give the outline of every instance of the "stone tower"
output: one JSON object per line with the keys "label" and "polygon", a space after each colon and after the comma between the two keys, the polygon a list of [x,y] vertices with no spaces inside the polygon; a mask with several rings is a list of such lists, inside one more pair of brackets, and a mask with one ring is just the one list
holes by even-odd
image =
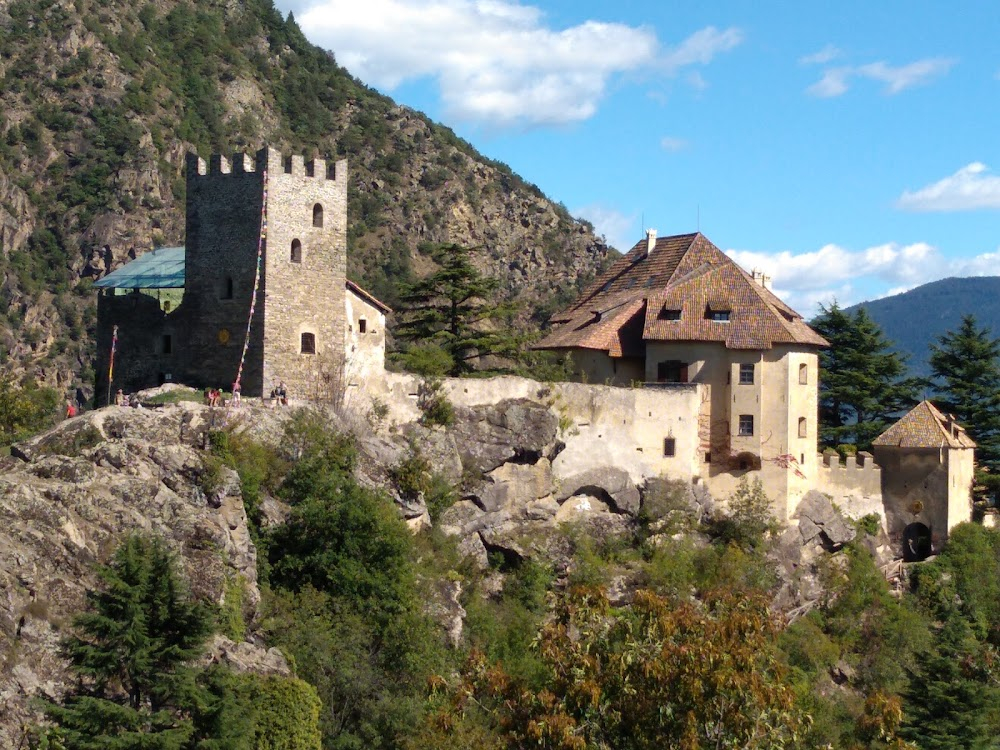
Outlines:
{"label": "stone tower", "polygon": [[[257,267],[258,245],[262,251],[259,286],[242,381],[245,395],[262,395],[283,379],[292,396],[321,396],[316,390],[342,370],[344,353],[345,321],[347,161],[328,165],[320,159],[305,162],[301,156],[284,157],[273,148],[259,150],[254,163],[246,154],[237,154],[231,163],[220,155],[212,155],[209,165],[192,153],[187,160],[185,307],[193,328],[188,334],[191,377],[196,382],[210,382],[221,373],[236,374],[243,347]],[[266,236],[261,240],[261,214],[266,207]]]}

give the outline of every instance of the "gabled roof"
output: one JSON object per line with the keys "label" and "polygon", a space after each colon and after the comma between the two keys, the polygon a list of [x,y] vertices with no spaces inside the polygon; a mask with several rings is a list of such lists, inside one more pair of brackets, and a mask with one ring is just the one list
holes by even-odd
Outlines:
{"label": "gabled roof", "polygon": [[93,286],[100,288],[118,288],[123,289],[180,288],[184,287],[185,247],[156,248],[142,255],[96,281]]}
{"label": "gabled roof", "polygon": [[376,298],[353,281],[347,280],[346,285],[347,290],[353,293],[360,298],[378,309],[384,314],[388,314],[393,311],[390,307]]}
{"label": "gabled roof", "polygon": [[953,417],[944,415],[930,402],[925,400],[915,407],[873,441],[873,445],[878,446],[909,448],[973,448],[977,445],[967,434],[964,429],[955,422]]}
{"label": "gabled roof", "polygon": [[[572,306],[552,317],[553,330],[537,344],[535,348],[554,349],[579,348],[605,350],[612,356],[623,356],[615,351],[640,350],[644,341],[716,341],[732,349],[768,349],[782,343],[822,347],[828,343],[805,323],[802,317],[754,279],[700,233],[659,238],[647,254],[647,240],[642,240],[588,288]],[[627,325],[642,310],[642,327]]]}

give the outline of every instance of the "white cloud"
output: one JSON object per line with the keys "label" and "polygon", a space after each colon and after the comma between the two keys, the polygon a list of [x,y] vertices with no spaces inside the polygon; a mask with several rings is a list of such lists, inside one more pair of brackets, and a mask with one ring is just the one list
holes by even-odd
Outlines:
{"label": "white cloud", "polygon": [[972,162],[951,175],[915,191],[904,191],[897,201],[897,208],[921,212],[970,210],[988,208],[1000,208],[1000,177],[990,174],[987,166],[979,162]]}
{"label": "white cloud", "polygon": [[884,94],[895,95],[905,90],[928,82],[947,73],[957,61],[946,58],[928,58],[899,66],[892,66],[881,61],[855,66],[842,66],[824,70],[821,79],[806,89],[810,95],[827,98],[843,95],[849,88],[849,83],[852,78],[864,78],[884,84]]}
{"label": "white cloud", "polygon": [[689,144],[687,140],[681,138],[669,136],[665,136],[661,138],[660,145],[665,151],[674,152],[682,150],[688,147]]}
{"label": "white cloud", "polygon": [[839,57],[842,52],[832,44],[828,44],[820,50],[805,56],[799,59],[800,64],[808,65],[815,64],[826,64]]}
{"label": "white cloud", "polygon": [[662,47],[653,29],[591,20],[562,30],[548,27],[540,9],[508,0],[367,0],[313,0],[296,18],[310,39],[334,51],[339,62],[368,83],[390,90],[404,82],[427,77],[437,79],[443,101],[452,116],[500,127],[571,123],[592,117],[612,78],[623,74],[649,72],[672,75],[689,66],[709,64],[714,57],[738,45],[743,37],[737,29],[704,28],[672,47]]}
{"label": "white cloud", "polygon": [[1000,251],[964,258],[950,258],[943,255],[938,248],[926,243],[919,242],[911,244],[886,243],[859,250],[850,250],[835,244],[828,244],[815,251],[796,253],[788,251],[766,252],[730,249],[725,252],[745,269],[759,268],[772,276],[776,292],[792,306],[808,317],[815,313],[817,303],[827,304],[834,299],[845,305],[904,291],[930,281],[950,276],[995,275],[1000,259]]}
{"label": "white cloud", "polygon": [[633,246],[638,239],[632,235],[632,229],[636,221],[636,214],[628,215],[602,204],[595,203],[572,210],[573,216],[578,216],[592,222],[598,235],[603,235],[608,243],[620,251],[625,252]]}

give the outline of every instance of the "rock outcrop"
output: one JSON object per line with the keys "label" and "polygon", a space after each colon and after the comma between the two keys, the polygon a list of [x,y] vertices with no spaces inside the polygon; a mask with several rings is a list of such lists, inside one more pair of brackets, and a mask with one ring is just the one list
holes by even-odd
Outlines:
{"label": "rock outcrop", "polygon": [[[160,534],[175,552],[195,594],[220,603],[228,586],[238,583],[244,587],[244,619],[253,621],[260,596],[257,584],[256,551],[250,539],[238,479],[230,469],[207,469],[203,458],[207,432],[223,413],[192,403],[150,410],[111,407],[68,420],[49,432],[18,446],[0,464],[0,747],[17,747],[21,725],[38,717],[30,701],[35,695],[59,696],[67,679],[66,664],[58,655],[58,645],[74,614],[83,609],[86,592],[96,585],[95,565],[105,562],[125,536],[136,531]],[[220,641],[211,645],[216,659],[255,671],[288,673],[282,657],[253,645]]]}

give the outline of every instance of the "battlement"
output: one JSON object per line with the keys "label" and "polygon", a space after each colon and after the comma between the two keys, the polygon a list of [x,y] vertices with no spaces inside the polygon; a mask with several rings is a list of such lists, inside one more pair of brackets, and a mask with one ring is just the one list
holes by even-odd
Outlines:
{"label": "battlement", "polygon": [[237,152],[230,159],[221,154],[212,154],[207,162],[195,153],[187,153],[186,162],[188,179],[226,175],[254,175],[265,169],[272,175],[282,174],[302,178],[315,178],[323,180],[335,181],[346,177],[347,159],[330,162],[316,158],[306,161],[302,155],[284,156],[274,148],[265,148],[257,151],[254,158],[245,153]]}
{"label": "battlement", "polygon": [[863,451],[852,457],[848,457],[842,462],[837,452],[830,451],[817,455],[818,473],[817,489],[825,491],[834,489],[847,490],[858,490],[873,494],[881,493],[881,467],[875,463],[872,454]]}

